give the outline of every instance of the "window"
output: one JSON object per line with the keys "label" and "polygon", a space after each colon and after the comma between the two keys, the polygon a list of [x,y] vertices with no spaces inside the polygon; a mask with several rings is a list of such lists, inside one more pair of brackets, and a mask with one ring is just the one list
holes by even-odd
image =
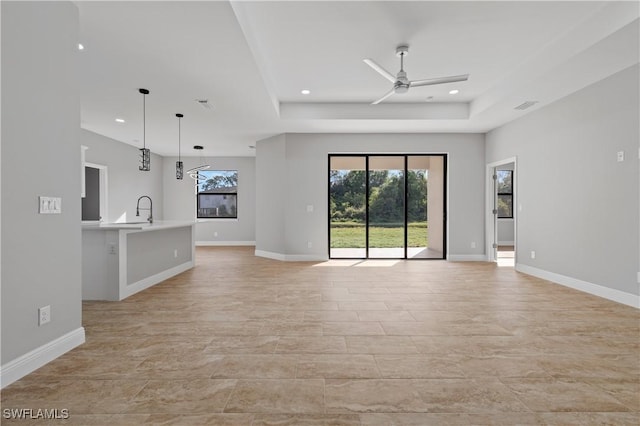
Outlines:
{"label": "window", "polygon": [[497,177],[498,205],[497,209],[498,211],[498,218],[513,218],[513,171],[509,170],[497,170]]}
{"label": "window", "polygon": [[237,218],[237,188],[238,174],[237,170],[204,170],[199,172],[203,179],[198,179],[197,190],[197,218]]}

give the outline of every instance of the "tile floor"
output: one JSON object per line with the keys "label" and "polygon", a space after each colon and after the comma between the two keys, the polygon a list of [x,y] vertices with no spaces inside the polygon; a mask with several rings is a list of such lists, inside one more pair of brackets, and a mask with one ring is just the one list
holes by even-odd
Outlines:
{"label": "tile floor", "polygon": [[[352,425],[583,424],[640,425],[640,311],[490,264],[435,261],[334,261],[323,263],[286,263],[253,257],[252,248],[198,248],[197,267],[122,302],[85,302],[83,316],[88,342],[1,391],[3,408],[68,409],[71,417],[50,424],[103,425],[173,424],[178,425]],[[2,424],[47,424],[43,421],[10,421],[2,418]]]}

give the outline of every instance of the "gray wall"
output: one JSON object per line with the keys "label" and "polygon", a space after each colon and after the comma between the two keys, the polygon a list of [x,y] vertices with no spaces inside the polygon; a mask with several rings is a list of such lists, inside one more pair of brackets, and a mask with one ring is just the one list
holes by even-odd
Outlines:
{"label": "gray wall", "polygon": [[[77,84],[77,48],[79,23],[77,7],[69,2],[3,2],[1,31],[2,89],[2,151],[1,158],[2,234],[1,239],[2,251],[2,346],[1,361],[2,365],[81,327],[81,286],[80,123],[80,102]],[[38,215],[38,199],[41,195],[62,197],[62,215]],[[38,307],[51,305],[51,322],[41,327],[37,325]]]}
{"label": "gray wall", "polygon": [[286,254],[285,239],[286,222],[285,210],[287,183],[286,139],[285,135],[279,135],[257,142],[256,147],[256,227],[255,232],[256,250],[282,254]]}
{"label": "gray wall", "polygon": [[501,244],[509,243],[513,243],[515,238],[515,226],[514,219],[497,219],[497,225],[498,243]]}
{"label": "gray wall", "polygon": [[[255,225],[256,221],[255,206],[256,194],[255,157],[207,157],[205,162],[211,165],[211,170],[238,170],[238,219],[201,219],[196,225],[196,241],[200,243],[243,243],[252,244],[255,240]],[[195,181],[186,174],[183,180],[176,180],[175,175],[175,164],[178,157],[164,157],[164,170],[162,174],[165,204],[164,205],[164,217],[168,220],[186,220],[193,221],[196,217],[196,202]],[[186,158],[182,157],[185,171],[201,164],[200,158],[190,157]]]}
{"label": "gray wall", "polygon": [[[146,220],[148,214],[147,210],[140,212],[140,217],[136,217],[136,202],[141,195],[149,195],[153,201],[153,213],[156,220],[163,220],[163,196],[162,177],[164,161],[162,157],[152,153],[151,162],[151,170],[147,172],[138,170],[140,154],[138,148],[83,129],[81,133],[81,143],[89,148],[85,153],[86,162],[98,164],[107,166],[108,191],[107,195],[108,203],[108,217],[102,222],[114,222],[121,218],[126,217],[126,221],[133,221]],[[149,200],[144,200],[140,202],[146,207]]]}
{"label": "gray wall", "polygon": [[[258,142],[256,166],[258,219],[256,223],[256,249],[293,256],[327,257],[328,245],[328,153],[448,153],[448,219],[449,223],[448,252],[452,255],[484,255],[484,172],[485,154],[484,135],[478,134],[286,134]],[[306,210],[309,204],[315,209],[310,213]],[[476,249],[471,249],[471,242],[476,242]],[[307,242],[312,242],[312,247],[308,248]]]}
{"label": "gray wall", "polygon": [[[192,255],[192,227],[188,227],[164,229],[147,232],[132,232],[127,235],[127,281],[128,285],[193,260]],[[178,254],[173,254],[175,249]]]}
{"label": "gray wall", "polygon": [[[517,211],[518,263],[629,293],[638,295],[637,272],[639,268],[639,171],[638,160],[639,140],[639,67],[635,65],[518,120],[487,133],[487,163],[517,156],[518,204],[522,205],[522,211]],[[625,151],[625,162],[616,162],[617,151]],[[537,251],[535,260],[529,257],[531,249]]]}

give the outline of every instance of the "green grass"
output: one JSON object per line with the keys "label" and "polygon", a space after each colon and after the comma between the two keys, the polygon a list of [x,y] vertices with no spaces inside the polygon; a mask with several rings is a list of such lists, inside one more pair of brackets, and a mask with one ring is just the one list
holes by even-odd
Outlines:
{"label": "green grass", "polygon": [[[331,248],[365,248],[365,225],[351,222],[335,222],[331,224]],[[403,246],[404,234],[403,227],[399,224],[372,224],[369,228],[369,246],[377,248],[391,248]],[[427,247],[427,222],[415,222],[408,225],[408,247]]]}

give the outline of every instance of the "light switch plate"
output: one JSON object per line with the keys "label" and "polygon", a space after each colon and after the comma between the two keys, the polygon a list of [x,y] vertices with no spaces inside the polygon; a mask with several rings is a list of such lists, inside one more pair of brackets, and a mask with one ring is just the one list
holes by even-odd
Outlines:
{"label": "light switch plate", "polygon": [[617,154],[617,161],[619,162],[623,162],[624,160],[624,151],[618,151]]}
{"label": "light switch plate", "polygon": [[39,214],[61,214],[61,209],[62,199],[61,197],[57,197],[39,196]]}

